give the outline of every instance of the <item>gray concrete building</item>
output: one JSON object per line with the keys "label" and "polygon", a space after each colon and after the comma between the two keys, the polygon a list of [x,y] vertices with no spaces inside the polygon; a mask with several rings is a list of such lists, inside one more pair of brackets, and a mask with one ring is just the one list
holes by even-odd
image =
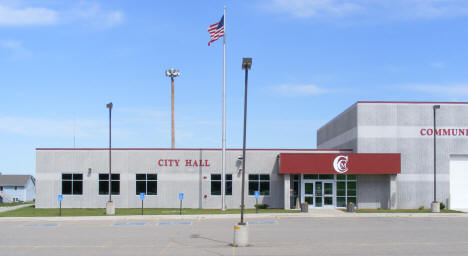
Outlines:
{"label": "gray concrete building", "polygon": [[[259,192],[259,203],[267,204],[272,208],[295,208],[300,203],[308,203],[309,207],[343,207],[352,202],[360,208],[417,208],[421,206],[429,207],[433,199],[433,152],[434,132],[437,139],[437,201],[442,202],[453,208],[468,208],[468,120],[464,117],[468,109],[468,103],[398,102],[358,102],[317,130],[317,149],[248,149],[246,157],[246,207],[253,208],[256,202],[255,191]],[[36,208],[54,208],[59,206],[57,195],[63,195],[62,207],[93,208],[104,208],[109,198],[109,188],[116,208],[136,208],[141,206],[140,193],[145,193],[145,207],[175,208],[179,206],[179,193],[184,193],[183,206],[189,208],[221,208],[221,149],[112,149],[112,173],[109,178],[108,148],[77,149],[37,148],[36,153]],[[227,208],[240,208],[242,149],[227,149],[227,164],[225,190]],[[440,105],[436,115],[437,129],[433,129],[433,105]]]}
{"label": "gray concrete building", "polygon": [[[434,133],[436,134],[436,192],[436,200],[444,203],[454,209],[468,207],[468,103],[440,102],[357,102],[318,130],[317,135],[317,148],[350,148],[356,153],[401,153],[401,173],[392,175],[357,175],[358,206],[362,208],[417,208],[421,206],[428,207],[433,200],[434,192]],[[436,109],[436,131],[434,131],[434,105],[439,105],[441,109]]]}
{"label": "gray concrete building", "polygon": [[[179,193],[184,193],[183,206],[189,208],[221,208],[221,150],[217,149],[112,149],[112,167],[111,182],[112,200],[117,208],[141,208],[140,193],[145,193],[145,207],[179,208]],[[36,152],[37,191],[36,208],[54,208],[59,206],[56,196],[63,194],[62,208],[103,208],[109,199],[108,149],[50,149],[38,148]],[[298,150],[264,149],[248,149],[246,155],[246,207],[253,208],[256,201],[253,191],[259,191],[260,195],[259,202],[274,208],[290,208],[290,183],[289,176],[279,174],[278,155],[283,152],[296,153],[331,153],[342,152],[338,150],[329,150],[302,149]],[[228,149],[226,155],[226,208],[240,208],[242,149]]]}

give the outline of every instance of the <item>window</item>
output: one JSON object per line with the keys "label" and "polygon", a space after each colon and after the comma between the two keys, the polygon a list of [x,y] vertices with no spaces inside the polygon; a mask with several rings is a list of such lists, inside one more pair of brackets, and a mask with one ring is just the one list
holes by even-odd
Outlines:
{"label": "window", "polygon": [[3,191],[3,186],[0,186],[0,191]]}
{"label": "window", "polygon": [[356,187],[357,179],[356,175],[337,175],[337,183],[336,181],[337,189],[337,207],[346,207],[347,203],[352,202],[355,204],[357,203],[357,198]]}
{"label": "window", "polygon": [[[99,195],[108,195],[109,193],[109,174],[99,174]],[[114,195],[119,195],[120,193],[120,174],[111,174],[111,194]]]}
{"label": "window", "polygon": [[83,175],[81,174],[62,174],[62,194],[65,195],[82,195],[83,191]]}
{"label": "window", "polygon": [[[222,190],[221,186],[222,182],[221,179],[222,175],[220,174],[211,174],[211,195],[221,195],[221,190]],[[225,177],[225,195],[232,195],[232,174],[226,174]]]}
{"label": "window", "polygon": [[157,174],[136,174],[136,195],[139,195],[140,193],[144,193],[147,195],[157,195]]}
{"label": "window", "polygon": [[254,195],[255,191],[259,191],[260,195],[270,195],[270,175],[268,174],[249,174],[249,195]]}
{"label": "window", "polygon": [[14,190],[17,190],[18,187],[16,186],[15,185]]}
{"label": "window", "polygon": [[225,195],[232,195],[232,174],[226,174],[225,183],[226,181],[225,190]]}

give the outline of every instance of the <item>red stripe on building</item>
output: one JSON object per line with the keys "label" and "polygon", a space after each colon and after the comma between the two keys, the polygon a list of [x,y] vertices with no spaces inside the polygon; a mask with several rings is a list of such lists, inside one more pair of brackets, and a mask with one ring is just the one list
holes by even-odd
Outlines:
{"label": "red stripe on building", "polygon": [[344,153],[340,154],[336,153],[280,153],[279,157],[280,167],[279,173],[282,174],[397,174],[401,172],[401,155],[398,153],[350,153],[352,154]]}

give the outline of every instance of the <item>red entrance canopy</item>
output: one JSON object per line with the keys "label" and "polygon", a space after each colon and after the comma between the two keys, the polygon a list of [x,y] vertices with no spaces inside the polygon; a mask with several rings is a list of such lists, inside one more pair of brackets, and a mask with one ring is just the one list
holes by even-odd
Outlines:
{"label": "red entrance canopy", "polygon": [[397,174],[401,172],[401,153],[311,153],[280,153],[279,158],[280,168],[279,173],[282,174]]}

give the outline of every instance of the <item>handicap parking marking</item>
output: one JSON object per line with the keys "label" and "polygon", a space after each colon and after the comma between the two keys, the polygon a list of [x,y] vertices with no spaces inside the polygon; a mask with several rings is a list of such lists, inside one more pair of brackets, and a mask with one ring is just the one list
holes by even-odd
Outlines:
{"label": "handicap parking marking", "polygon": [[148,223],[146,222],[116,222],[118,223],[114,223],[110,226],[144,226]]}
{"label": "handicap parking marking", "polygon": [[58,227],[58,223],[27,223],[29,224],[25,224],[24,226],[29,227]]}
{"label": "handicap parking marking", "polygon": [[156,224],[159,226],[173,226],[188,225],[192,225],[192,222],[190,221],[161,221]]}
{"label": "handicap parking marking", "polygon": [[272,224],[277,224],[279,223],[275,220],[260,220],[258,221],[248,221],[248,224],[253,225],[257,225]]}

